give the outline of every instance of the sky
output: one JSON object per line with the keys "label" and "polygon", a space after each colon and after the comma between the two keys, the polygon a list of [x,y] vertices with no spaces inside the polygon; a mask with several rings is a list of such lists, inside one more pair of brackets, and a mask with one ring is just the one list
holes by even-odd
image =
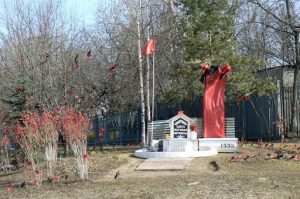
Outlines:
{"label": "sky", "polygon": [[64,0],[64,2],[66,6],[66,8],[73,12],[76,12],[80,18],[84,20],[84,23],[88,25],[92,23],[93,22],[95,17],[96,11],[98,5],[106,5],[106,6],[110,4],[111,0]]}
{"label": "sky", "polygon": [[66,9],[67,9],[78,14],[80,18],[84,20],[85,23],[88,24],[92,21],[93,21],[96,11],[97,3],[98,0],[65,0]]}
{"label": "sky", "polygon": [[[82,19],[85,25],[92,25],[95,21],[95,17],[96,11],[98,6],[109,6],[114,0],[61,0],[65,9],[66,13],[70,13],[75,14],[80,18],[78,19]],[[5,29],[4,24],[0,24],[0,32],[6,32],[6,27]],[[0,7],[0,12],[2,12],[4,7],[0,6]],[[0,0],[0,4],[2,4],[4,0]]]}

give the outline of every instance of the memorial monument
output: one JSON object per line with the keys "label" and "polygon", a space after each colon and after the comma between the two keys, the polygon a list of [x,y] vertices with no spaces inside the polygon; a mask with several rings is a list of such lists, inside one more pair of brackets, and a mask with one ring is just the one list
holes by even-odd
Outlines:
{"label": "memorial monument", "polygon": [[[195,126],[190,124],[194,121],[181,111],[176,115],[164,123],[169,127],[169,139],[157,139],[152,140],[149,149],[140,149],[135,152],[135,156],[143,158],[174,157],[199,157],[215,155],[219,152],[237,152],[238,138],[226,138],[225,127],[225,95],[226,79],[231,70],[230,66],[228,64],[224,65],[215,65],[211,66],[207,64],[203,64],[201,70],[201,78],[205,84],[205,88],[203,104],[203,134],[204,138],[197,139],[196,130]],[[153,132],[153,124],[155,120],[152,124],[152,134]],[[162,134],[166,132],[159,132]],[[159,123],[162,124],[161,120]]]}
{"label": "memorial monument", "polygon": [[231,67],[227,64],[223,65],[215,65],[211,66],[207,64],[203,64],[201,70],[201,80],[205,83],[205,88],[203,104],[203,132],[204,138],[199,140],[199,146],[213,146],[217,148],[219,152],[236,152],[237,150],[238,138],[226,138],[225,133],[225,97],[226,79],[231,71]]}

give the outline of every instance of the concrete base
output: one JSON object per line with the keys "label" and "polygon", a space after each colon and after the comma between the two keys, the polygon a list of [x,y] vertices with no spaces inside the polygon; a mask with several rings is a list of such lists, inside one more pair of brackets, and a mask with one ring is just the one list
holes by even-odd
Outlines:
{"label": "concrete base", "polygon": [[183,152],[192,151],[193,147],[193,143],[189,140],[187,139],[177,138],[175,139],[163,139],[163,152]]}
{"label": "concrete base", "polygon": [[138,166],[135,170],[136,171],[151,171],[170,170],[183,170],[187,164],[191,162],[194,159],[192,158],[148,158],[140,164]]}
{"label": "concrete base", "polygon": [[199,141],[199,148],[202,147],[211,147],[215,149],[219,152],[226,152],[233,153],[238,151],[238,138],[201,138],[203,139],[198,139]]}
{"label": "concrete base", "polygon": [[141,158],[180,158],[185,158],[202,157],[206,157],[216,155],[218,154],[217,150],[208,146],[201,146],[199,149],[199,151],[194,151],[176,152],[156,152],[150,151],[147,149],[146,148],[135,151],[134,156]]}

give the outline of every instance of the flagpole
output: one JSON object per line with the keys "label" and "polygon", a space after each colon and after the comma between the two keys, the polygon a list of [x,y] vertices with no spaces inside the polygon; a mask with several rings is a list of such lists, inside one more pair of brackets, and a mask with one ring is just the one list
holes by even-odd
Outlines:
{"label": "flagpole", "polygon": [[153,123],[154,119],[155,103],[154,105],[155,101],[155,52],[153,52],[152,61],[152,125],[151,140],[153,140]]}
{"label": "flagpole", "polygon": [[[151,120],[152,124],[151,141],[153,141],[153,127],[154,119],[155,103],[155,47],[153,48],[152,61],[152,111],[151,109],[152,115]],[[155,46],[154,33],[154,28],[152,23],[152,38]],[[150,34],[150,22],[149,24],[149,36]]]}
{"label": "flagpole", "polygon": [[[147,63],[146,74],[146,93],[147,111],[147,128],[148,126],[152,120],[151,121],[150,104],[151,104],[150,101],[150,59],[148,55],[146,58]],[[147,6],[146,13],[149,21],[147,27],[147,44],[150,40],[150,18],[149,13],[150,1],[148,0],[147,2]],[[151,145],[150,140],[151,137],[149,136],[148,127],[147,130],[147,146]],[[152,143],[152,140],[151,141]]]}

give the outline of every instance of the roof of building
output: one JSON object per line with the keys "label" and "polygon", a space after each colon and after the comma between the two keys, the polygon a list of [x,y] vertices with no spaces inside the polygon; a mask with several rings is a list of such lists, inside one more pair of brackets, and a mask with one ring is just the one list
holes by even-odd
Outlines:
{"label": "roof of building", "polygon": [[277,66],[268,68],[261,69],[256,72],[263,72],[268,70],[272,70],[280,68],[294,68],[294,65],[281,65]]}

